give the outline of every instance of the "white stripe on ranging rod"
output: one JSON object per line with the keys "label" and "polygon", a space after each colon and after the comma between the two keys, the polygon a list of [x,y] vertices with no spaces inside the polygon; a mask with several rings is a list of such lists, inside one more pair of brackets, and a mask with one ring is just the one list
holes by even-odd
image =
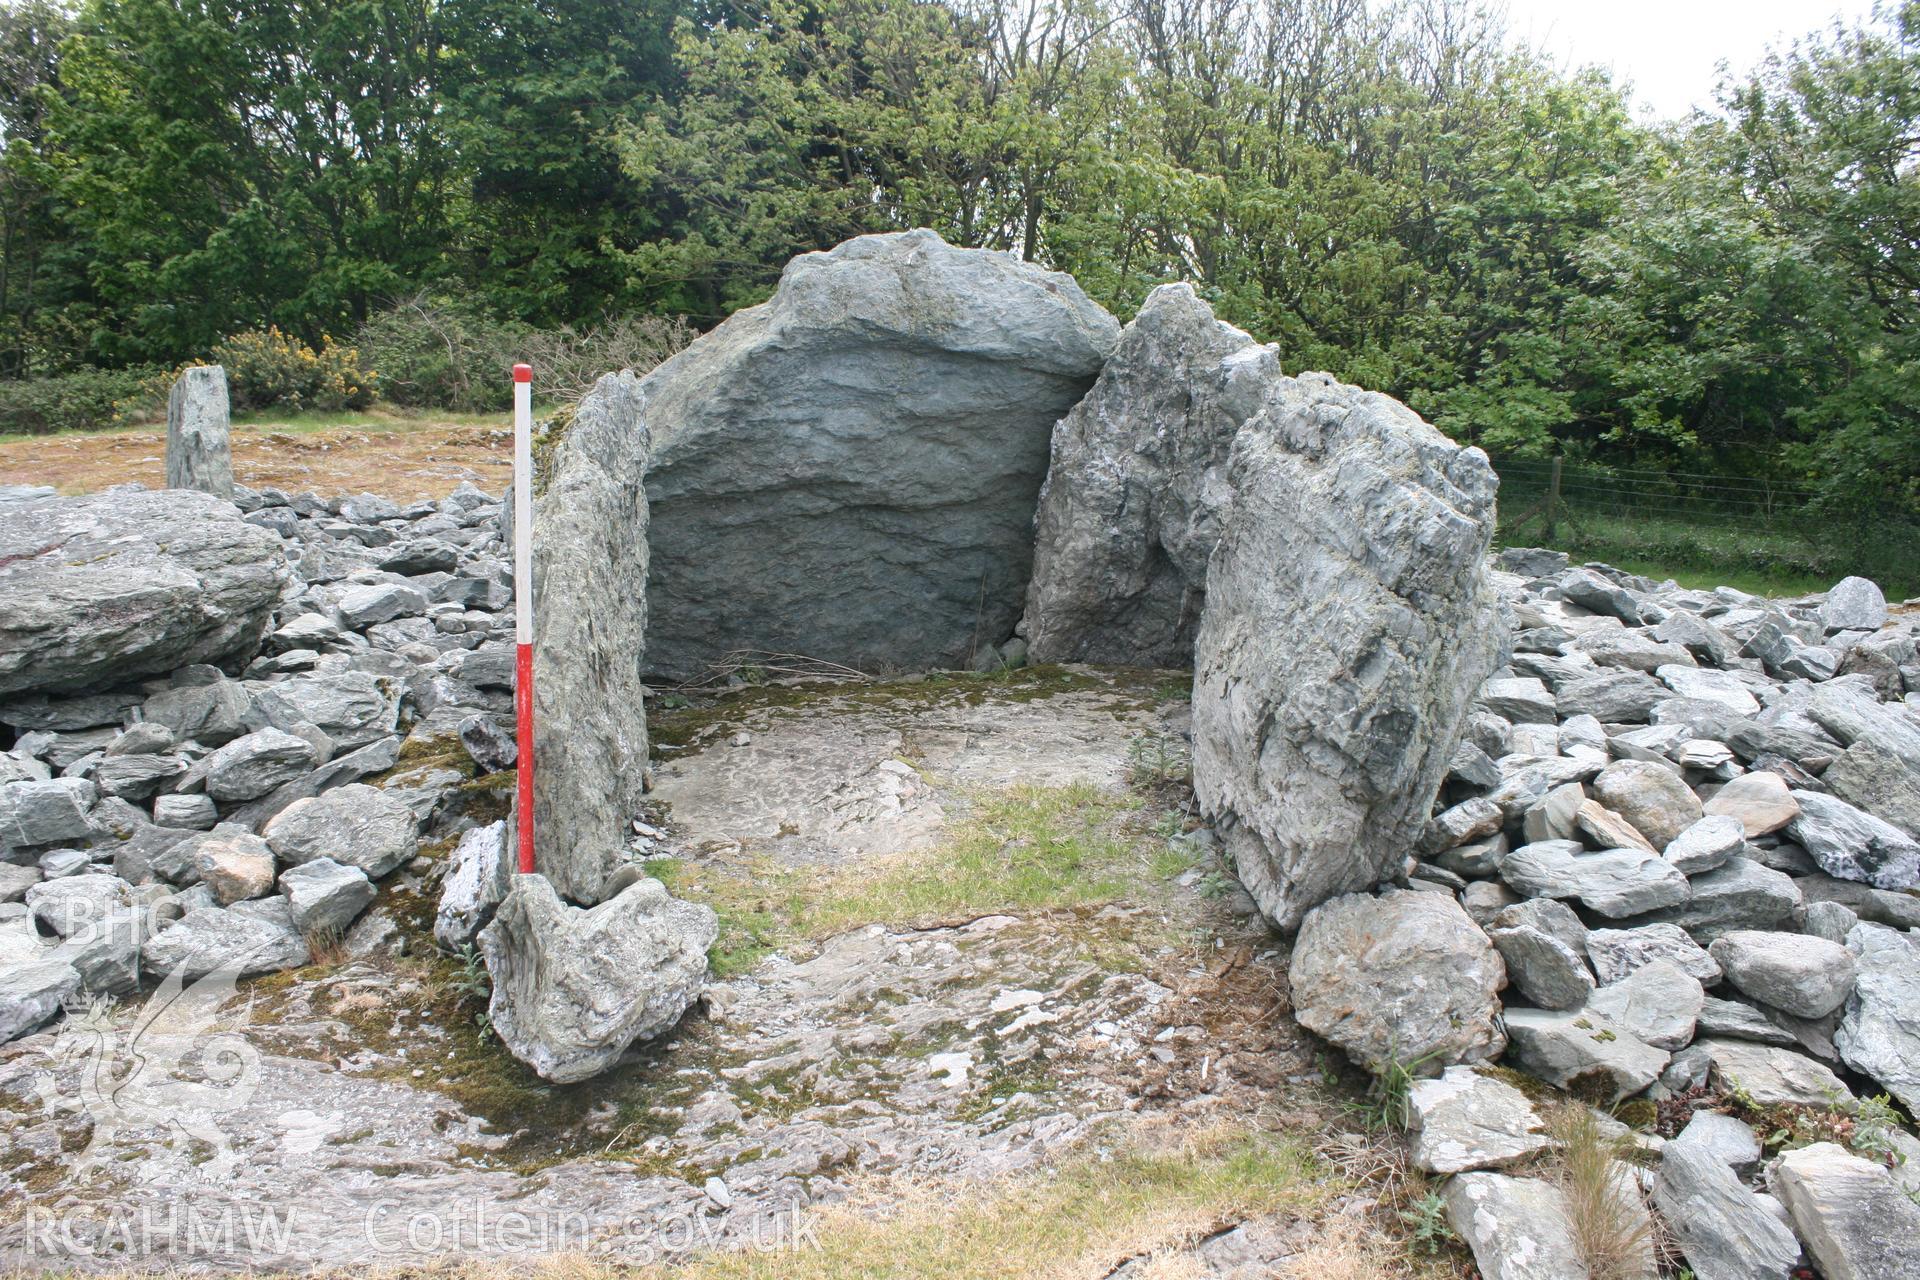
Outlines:
{"label": "white stripe on ranging rod", "polygon": [[515,697],[517,751],[516,774],[516,842],[519,872],[525,874],[534,872],[533,817],[533,768],[534,718],[532,644],[533,640],[532,517],[533,471],[531,457],[531,366],[521,363],[513,367],[514,457],[514,573],[516,664]]}

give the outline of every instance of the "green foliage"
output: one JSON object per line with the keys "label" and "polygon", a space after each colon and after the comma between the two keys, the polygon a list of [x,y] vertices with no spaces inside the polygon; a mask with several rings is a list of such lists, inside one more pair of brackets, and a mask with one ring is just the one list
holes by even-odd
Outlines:
{"label": "green foliage", "polygon": [[529,357],[568,396],[609,368],[650,366],[688,336],[651,317],[686,314],[704,326],[766,296],[789,258],[860,233],[929,225],[955,243],[1006,250],[1068,272],[1123,318],[1160,282],[1189,279],[1227,319],[1278,345],[1289,369],[1319,368],[1403,398],[1450,434],[1502,454],[1762,478],[1810,486],[1814,514],[1920,514],[1920,3],[1887,4],[1866,24],[1818,31],[1723,84],[1720,111],[1657,127],[1635,122],[1619,90],[1597,71],[1563,72],[1524,52],[1471,0],[1036,0],[767,0],[763,3],[403,0],[9,0],[0,20],[0,379],[206,358],[225,335],[275,328],[321,351],[326,334],[352,334],[396,401],[473,411],[500,407],[502,366]]}
{"label": "green foliage", "polygon": [[1450,1225],[1445,1195],[1438,1191],[1430,1191],[1407,1201],[1407,1206],[1400,1211],[1400,1217],[1408,1228],[1412,1244],[1418,1252],[1426,1254],[1439,1254],[1459,1238]]}
{"label": "green foliage", "polygon": [[93,430],[115,425],[118,404],[139,395],[156,372],[145,367],[120,370],[79,370],[59,375],[0,381],[0,433],[42,434],[70,430]]}

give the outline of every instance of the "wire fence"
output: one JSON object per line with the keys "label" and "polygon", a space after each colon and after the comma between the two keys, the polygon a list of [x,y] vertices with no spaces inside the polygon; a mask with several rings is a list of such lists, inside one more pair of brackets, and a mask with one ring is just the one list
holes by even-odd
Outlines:
{"label": "wire fence", "polygon": [[1829,578],[1858,573],[1901,592],[1920,592],[1920,525],[1907,512],[1870,508],[1835,511],[1807,484],[1664,469],[1603,467],[1551,459],[1503,458],[1494,461],[1500,480],[1500,540],[1507,545],[1546,545],[1593,557],[1663,561],[1696,567]]}

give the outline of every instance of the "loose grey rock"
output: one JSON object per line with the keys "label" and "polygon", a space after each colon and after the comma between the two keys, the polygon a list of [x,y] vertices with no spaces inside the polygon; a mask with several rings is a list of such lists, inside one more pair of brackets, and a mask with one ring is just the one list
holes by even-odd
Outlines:
{"label": "loose grey rock", "polygon": [[506,823],[496,822],[465,833],[449,858],[435,921],[435,940],[444,948],[453,952],[471,943],[508,890],[511,870],[506,854]]}
{"label": "loose grey rock", "polygon": [[1471,1251],[1480,1276],[1487,1280],[1591,1280],[1576,1243],[1563,1192],[1551,1181],[1486,1172],[1468,1172],[1448,1180],[1443,1189],[1451,1225]]}
{"label": "loose grey rock", "polygon": [[1188,284],[1155,288],[1120,336],[1091,391],[1053,428],[1050,464],[1037,511],[1033,577],[1028,590],[1025,633],[1035,662],[1100,662],[1153,667],[1188,667],[1204,598],[1208,558],[1219,535],[1222,510],[1229,497],[1225,469],[1234,436],[1281,374],[1275,351],[1219,320]]}
{"label": "loose grey rock", "polygon": [[1710,1110],[1696,1111],[1681,1131],[1668,1145],[1668,1149],[1677,1144],[1693,1147],[1708,1153],[1732,1170],[1743,1174],[1758,1165],[1764,1153],[1759,1137],[1750,1125],[1730,1115]]}
{"label": "loose grey rock", "polygon": [[1832,795],[1897,827],[1909,837],[1920,837],[1920,772],[1875,740],[1861,739],[1839,754],[1819,778]]}
{"label": "loose grey rock", "polygon": [[395,735],[400,699],[394,683],[365,671],[347,671],[338,673],[301,676],[252,687],[257,710],[270,726],[290,733],[303,724],[317,729],[333,742],[337,752],[347,752]]}
{"label": "loose grey rock", "polygon": [[418,826],[412,811],[399,799],[379,789],[354,782],[292,804],[269,823],[262,834],[282,863],[297,865],[323,857],[361,870],[374,880],[383,877],[413,856],[418,844]]}
{"label": "loose grey rock", "polygon": [[642,389],[653,452],[646,479],[651,543],[646,664],[650,670],[679,679],[694,675],[736,650],[802,654],[872,672],[964,667],[972,653],[1010,637],[1022,610],[1033,553],[1033,521],[1055,423],[1087,393],[1118,338],[1118,324],[1065,275],[1047,272],[1005,253],[951,247],[928,230],[861,237],[790,261],[771,300],[739,312],[647,376]]}
{"label": "loose grey rock", "polygon": [[1706,1145],[1675,1140],[1664,1147],[1653,1198],[1698,1280],[1787,1280],[1800,1258],[1800,1246],[1793,1233],[1769,1212],[1761,1198],[1743,1184],[1726,1161]]}
{"label": "loose grey rock", "polygon": [[1734,779],[1719,790],[1703,807],[1708,815],[1730,816],[1740,820],[1748,839],[1754,839],[1785,828],[1799,813],[1799,806],[1783,778],[1771,772],[1753,772]]}
{"label": "loose grey rock", "polygon": [[220,365],[188,367],[174,383],[169,394],[166,451],[167,488],[200,491],[231,501],[235,495],[230,446],[229,400],[226,373]]}
{"label": "loose grey rock", "polygon": [[1789,1048],[1716,1037],[1701,1037],[1694,1042],[1710,1059],[1712,1080],[1716,1087],[1729,1091],[1738,1090],[1760,1106],[1787,1105],[1824,1107],[1851,1104],[1854,1098],[1844,1083],[1824,1065]]}
{"label": "loose grey rock", "polygon": [[72,965],[60,959],[49,956],[21,963],[0,965],[0,1044],[8,1043],[43,1027],[60,1013],[66,1001],[80,990],[80,976]]}
{"label": "loose grey rock", "polygon": [[1572,681],[1556,690],[1556,702],[1560,716],[1591,715],[1605,723],[1626,724],[1647,723],[1654,705],[1672,696],[1671,689],[1643,673],[1627,670],[1614,670]]}
{"label": "loose grey rock", "polygon": [[1533,677],[1505,677],[1486,680],[1480,692],[1480,701],[1487,710],[1516,724],[1555,724],[1559,720],[1555,698],[1542,681]]}
{"label": "loose grey rock", "polygon": [[489,1013],[492,1027],[510,1051],[549,1081],[568,1083],[593,1077],[613,1065],[634,1040],[656,1036],[671,1028],[699,994],[707,974],[707,951],[717,936],[717,918],[706,906],[673,900],[657,880],[641,879],[607,901],[586,910],[566,906],[541,875],[519,875],[479,940],[493,984]]}
{"label": "loose grey rock", "polygon": [[1798,1042],[1794,1034],[1753,1005],[1740,1001],[1709,997],[1704,1003],[1697,1024],[1696,1035],[1749,1040],[1757,1043],[1793,1048]]}
{"label": "loose grey rock", "polygon": [[1631,594],[1591,569],[1571,568],[1561,575],[1555,584],[1564,598],[1595,613],[1620,619],[1630,626],[1638,626],[1644,621],[1639,607]]}
{"label": "loose grey rock", "polygon": [[141,979],[140,947],[154,927],[148,910],[140,906],[111,909],[105,917],[84,926],[51,950],[50,957],[71,965],[79,976],[83,990],[101,995],[124,996],[137,990]]}
{"label": "loose grey rock", "polygon": [[236,739],[209,755],[197,771],[203,777],[206,793],[217,801],[231,802],[251,800],[305,774],[315,764],[315,749],[308,740],[276,729],[262,729]]}
{"label": "loose grey rock", "polygon": [[51,499],[12,508],[0,523],[0,694],[37,690],[72,690],[164,672],[186,664],[244,657],[258,646],[290,573],[279,536],[241,521],[237,508],[213,495],[183,490],[148,491],[120,488],[81,497]]}
{"label": "loose grey rock", "polygon": [[487,715],[475,715],[462,720],[457,730],[461,743],[482,774],[489,774],[513,767],[518,757],[517,743],[513,735],[496,720]]}
{"label": "loose grey rock", "polygon": [[288,900],[276,897],[237,903],[230,907],[204,906],[191,910],[144,943],[141,954],[145,965],[159,976],[177,974],[182,982],[191,982],[215,972],[230,972],[237,977],[298,967],[310,962],[310,953],[299,931],[293,925]]}
{"label": "loose grey rock", "polygon": [[1708,953],[1683,930],[1672,924],[1650,924],[1634,928],[1590,930],[1586,940],[1586,949],[1600,983],[1606,985],[1620,981],[1637,969],[1656,960],[1668,960],[1707,986],[1717,982],[1722,978],[1721,970]]}
{"label": "loose grey rock", "polygon": [[357,867],[343,865],[328,858],[318,858],[287,869],[279,877],[279,887],[288,900],[293,927],[306,937],[342,937],[356,918],[373,902],[376,892],[366,873]]}
{"label": "loose grey rock", "polygon": [[1793,879],[1747,858],[1734,857],[1718,868],[1693,876],[1689,882],[1690,895],[1682,905],[1657,911],[1640,923],[1665,922],[1679,925],[1697,939],[1709,940],[1735,929],[1771,929],[1790,921],[1803,902]]}
{"label": "loose grey rock", "polygon": [[1751,689],[1733,672],[1707,669],[1681,665],[1656,667],[1656,676],[1680,697],[1710,703],[1741,717],[1759,714],[1761,706]]}
{"label": "loose grey rock", "polygon": [[1449,895],[1394,889],[1377,898],[1357,894],[1340,897],[1309,911],[1296,940],[1289,971],[1295,1017],[1304,1026],[1346,1051],[1357,1063],[1376,1070],[1395,1060],[1405,1063],[1421,1061],[1432,1071],[1454,1064],[1496,1060],[1505,1045],[1497,1023],[1505,967],[1487,937]]}
{"label": "loose grey rock", "polygon": [[1855,976],[1854,958],[1844,946],[1801,934],[1770,931],[1736,930],[1720,936],[1708,949],[1731,984],[1754,1000],[1802,1018],[1821,1018],[1839,1008],[1852,990]]}
{"label": "loose grey rock", "polygon": [[23,899],[35,919],[59,937],[67,937],[105,918],[115,909],[127,906],[131,901],[131,887],[117,876],[100,871],[44,881],[29,888]]}
{"label": "loose grey rock", "polygon": [[1528,1000],[1547,1009],[1571,1009],[1583,1006],[1595,985],[1584,958],[1587,931],[1570,909],[1555,900],[1537,899],[1504,910],[1487,925],[1487,931],[1505,963],[1510,980]]}
{"label": "loose grey rock", "polygon": [[1810,791],[1795,791],[1793,797],[1800,807],[1799,815],[1786,827],[1789,834],[1805,847],[1827,873],[1838,878],[1865,882],[1883,890],[1920,890],[1920,843],[1890,824],[1837,798]]}
{"label": "loose grey rock", "polygon": [[1875,631],[1886,624],[1888,617],[1887,603],[1879,586],[1871,580],[1855,575],[1843,579],[1830,589],[1819,608],[1820,621],[1829,633],[1853,629]]}
{"label": "loose grey rock", "polygon": [[1653,960],[1618,981],[1593,992],[1585,1007],[1653,1047],[1673,1051],[1684,1047],[1692,1040],[1705,997],[1701,981],[1669,960]]}
{"label": "loose grey rock", "polygon": [[20,902],[28,889],[40,882],[42,876],[36,868],[0,862],[0,904]]}
{"label": "loose grey rock", "polygon": [[160,826],[192,830],[208,830],[218,821],[217,806],[211,798],[203,794],[181,795],[158,795],[154,801],[154,822]]}
{"label": "loose grey rock", "polygon": [[1805,930],[1807,934],[1844,945],[1851,930],[1859,923],[1860,917],[1849,907],[1837,902],[1821,901],[1808,901],[1805,910],[1806,925]]}
{"label": "loose grey rock", "polygon": [[1853,1154],[1834,1144],[1823,1142],[1788,1151],[1771,1167],[1770,1184],[1785,1205],[1808,1254],[1826,1280],[1884,1280],[1920,1274],[1920,1206],[1900,1192],[1886,1167]]}
{"label": "loose grey rock", "polygon": [[[604,898],[608,878],[622,859],[627,825],[640,808],[648,755],[641,662],[655,640],[648,630],[649,510],[645,487],[655,398],[680,394],[658,382],[616,373],[601,379],[577,407],[568,435],[554,451],[552,480],[536,500],[534,523],[538,581],[535,642],[535,825],[541,833],[541,868],[558,894],[588,905]],[[722,535],[737,555],[768,533],[743,506]],[[671,412],[694,414],[683,429],[692,432],[718,429],[701,416],[714,410],[682,405]],[[734,604],[717,598],[695,607],[697,617],[725,615]],[[716,570],[713,586],[748,569],[744,563]],[[857,519],[815,508],[825,527]],[[727,451],[729,442],[717,437],[685,448]],[[700,570],[689,566],[675,591],[691,587]],[[793,607],[824,613],[818,598]],[[684,464],[695,474],[712,464],[711,460]],[[682,520],[706,520],[689,505]],[[762,586],[772,577],[761,563],[757,568]],[[592,610],[577,607],[582,599],[601,602]],[[795,493],[770,501],[805,502]],[[679,644],[691,646],[695,638],[683,631]],[[808,411],[829,412],[816,398]]]}
{"label": "loose grey rock", "polygon": [[243,684],[220,676],[212,681],[180,685],[156,693],[142,705],[142,714],[146,720],[169,730],[176,741],[192,740],[207,746],[224,745],[246,732],[248,715],[252,708],[252,698]]}
{"label": "loose grey rock", "polygon": [[1563,1089],[1603,1094],[1612,1102],[1637,1094],[1658,1080],[1670,1057],[1666,1051],[1649,1046],[1624,1028],[1591,1011],[1561,1012],[1517,1008],[1506,1010],[1505,1020],[1512,1061],[1523,1069]]}
{"label": "loose grey rock", "polygon": [[1196,793],[1257,905],[1281,930],[1295,929],[1306,911],[1333,896],[1377,884],[1417,837],[1458,742],[1472,696],[1499,661],[1503,623],[1485,561],[1493,525],[1494,477],[1482,453],[1458,448],[1397,402],[1316,376],[1280,381],[1236,436],[1228,471],[1235,499],[1209,565],[1206,606],[1197,643],[1193,701],[1193,764]]}
{"label": "loose grey rock", "polygon": [[1501,868],[1502,878],[1521,895],[1576,900],[1596,913],[1612,917],[1629,916],[1688,901],[1688,879],[1656,854],[1620,848],[1588,853],[1573,841],[1543,841],[1510,851]]}
{"label": "loose grey rock", "polygon": [[1705,814],[1700,802],[1683,780],[1670,769],[1641,760],[1623,759],[1604,767],[1592,782],[1593,798],[1622,815],[1656,849],[1664,848]]}
{"label": "loose grey rock", "polygon": [[1832,1043],[1848,1066],[1869,1076],[1896,1096],[1911,1114],[1920,1104],[1920,950],[1911,935],[1873,924],[1859,924],[1849,936],[1848,949],[1855,958],[1858,975]]}
{"label": "loose grey rock", "polygon": [[1744,826],[1738,819],[1728,815],[1704,816],[1691,824],[1664,847],[1663,856],[1676,869],[1689,876],[1719,867],[1742,850],[1746,844]]}
{"label": "loose grey rock", "polygon": [[1552,1148],[1555,1144],[1530,1099],[1513,1086],[1466,1066],[1451,1066],[1440,1077],[1416,1081],[1408,1091],[1409,1135],[1414,1165],[1429,1173],[1452,1174],[1473,1170],[1499,1168]]}
{"label": "loose grey rock", "polygon": [[85,838],[92,833],[88,815],[99,797],[94,783],[78,778],[61,778],[45,781],[30,780],[10,782],[0,786],[0,845],[35,846]]}
{"label": "loose grey rock", "polygon": [[1587,799],[1584,787],[1579,782],[1570,782],[1553,788],[1540,800],[1525,810],[1522,828],[1524,838],[1527,843],[1555,840],[1573,840],[1577,835],[1580,809]]}

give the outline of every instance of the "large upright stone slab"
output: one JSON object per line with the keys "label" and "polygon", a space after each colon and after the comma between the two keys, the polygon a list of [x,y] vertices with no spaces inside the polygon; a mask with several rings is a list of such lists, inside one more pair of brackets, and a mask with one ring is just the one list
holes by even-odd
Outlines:
{"label": "large upright stone slab", "polygon": [[799,654],[877,672],[958,666],[1009,637],[1022,610],[1032,559],[1033,519],[1055,422],[1086,394],[1117,338],[1119,325],[1066,275],[1048,272],[1004,253],[954,248],[928,230],[861,237],[790,261],[771,301],[739,312],[646,377],[644,418],[654,449],[647,477],[652,547],[646,668],[669,677],[691,677],[739,649]]}
{"label": "large upright stone slab", "polygon": [[223,367],[215,365],[187,368],[174,384],[169,395],[166,458],[168,488],[203,491],[230,500],[235,492],[231,461],[228,382]]}
{"label": "large upright stone slab", "polygon": [[147,491],[124,486],[83,497],[55,498],[13,505],[0,523],[0,694],[73,690],[128,681],[195,663],[215,663],[255,651],[291,573],[279,535],[243,521],[234,505],[210,494],[184,490]]}
{"label": "large upright stone slab", "polygon": [[1034,661],[1083,661],[1159,667],[1189,666],[1204,595],[1207,561],[1219,534],[1219,517],[1229,497],[1225,466],[1234,436],[1280,372],[1276,351],[1218,319],[1188,284],[1156,288],[1122,334],[1093,389],[1053,430],[1051,464],[1037,514],[1034,568],[1026,616],[1026,638]]}
{"label": "large upright stone slab", "polygon": [[1234,499],[1208,569],[1207,600],[1196,647],[1193,703],[1194,777],[1199,801],[1224,841],[1243,884],[1275,925],[1291,931],[1311,907],[1341,893],[1369,888],[1397,867],[1414,846],[1457,744],[1469,703],[1500,660],[1508,628],[1486,569],[1497,482],[1483,452],[1458,447],[1398,402],[1315,374],[1278,381],[1235,439],[1227,472]]}
{"label": "large upright stone slab", "polygon": [[648,640],[649,519],[644,480],[650,443],[644,412],[650,385],[625,372],[604,376],[577,406],[572,423],[554,453],[534,514],[535,580],[535,807],[538,868],[562,897],[587,905],[600,902],[607,879],[623,859],[628,824],[640,806],[648,755],[642,668]]}

